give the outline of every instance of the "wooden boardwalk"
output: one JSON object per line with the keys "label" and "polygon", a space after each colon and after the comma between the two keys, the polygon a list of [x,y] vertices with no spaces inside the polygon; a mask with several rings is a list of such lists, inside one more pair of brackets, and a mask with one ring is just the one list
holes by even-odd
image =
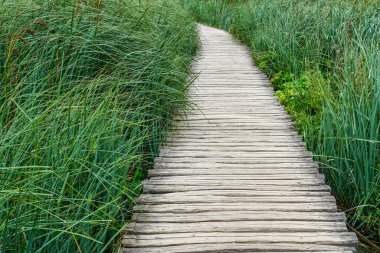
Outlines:
{"label": "wooden boardwalk", "polygon": [[132,221],[123,240],[123,252],[271,252],[354,252],[357,241],[355,234],[347,231],[344,214],[338,213],[335,200],[330,191],[300,136],[293,130],[291,120],[277,100],[267,79],[252,63],[249,49],[239,44],[227,32],[200,25],[201,46],[198,59],[194,64],[193,71],[200,74],[191,87],[189,95],[198,108],[188,112],[187,119],[180,122],[171,142],[161,152],[155,163],[155,168],[149,172],[150,178],[143,183],[144,193],[138,199]]}

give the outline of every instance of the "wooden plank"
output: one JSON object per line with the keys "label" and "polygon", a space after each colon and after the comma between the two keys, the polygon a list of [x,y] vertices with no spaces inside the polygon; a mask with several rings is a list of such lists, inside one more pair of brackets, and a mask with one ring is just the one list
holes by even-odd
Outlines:
{"label": "wooden plank", "polygon": [[145,222],[154,223],[194,223],[208,221],[258,221],[326,221],[338,221],[345,222],[346,218],[344,213],[318,212],[291,212],[269,211],[237,211],[233,212],[213,212],[191,213],[182,214],[168,213],[170,214],[162,213],[135,213],[132,218],[133,221],[147,223]]}
{"label": "wooden plank", "polygon": [[317,165],[313,162],[307,163],[280,162],[268,163],[254,163],[250,164],[228,163],[219,163],[207,161],[202,161],[190,163],[160,161],[156,159],[155,168],[174,169],[182,168],[183,169],[224,169],[228,168],[239,169],[272,169],[272,170],[288,168],[316,168]]}
{"label": "wooden plank", "polygon": [[[214,148],[219,149],[231,148],[231,150],[240,148],[244,149],[248,148],[252,148],[252,150],[264,148],[273,148],[273,152],[278,148],[289,147],[289,149],[294,148],[305,148],[306,145],[303,142],[294,140],[295,141],[285,139],[280,142],[269,142],[264,140],[260,141],[250,142],[242,140],[238,141],[229,140],[225,138],[222,140],[220,140],[219,136],[213,139],[209,140],[201,139],[203,138],[195,139],[187,138],[185,142],[181,142],[171,136],[168,141],[170,142],[164,148],[175,148],[192,149],[198,146],[199,148],[210,149]],[[183,136],[184,140],[186,136]]]}
{"label": "wooden plank", "polygon": [[240,151],[245,152],[296,152],[300,151],[301,152],[305,152],[305,146],[301,145],[294,145],[290,146],[285,144],[281,145],[267,145],[252,145],[248,146],[244,145],[236,146],[233,145],[229,146],[225,146],[213,145],[215,146],[205,145],[200,146],[198,145],[182,145],[174,147],[172,146],[166,146],[160,149],[160,153],[172,152],[177,151],[182,152],[187,151],[185,152],[199,151],[222,152],[236,152]]}
{"label": "wooden plank", "polygon": [[177,157],[181,158],[185,157],[200,158],[208,158],[212,157],[225,158],[283,158],[281,157],[288,158],[297,158],[312,157],[312,154],[306,151],[285,151],[281,152],[265,151],[213,151],[204,152],[200,151],[199,152],[195,151],[190,152],[186,151],[171,151],[171,152],[163,150],[160,154],[160,158],[170,158]]}
{"label": "wooden plank", "polygon": [[189,185],[162,185],[150,184],[147,182],[143,184],[143,188],[145,193],[160,193],[179,192],[194,191],[198,190],[206,192],[216,190],[226,190],[230,191],[239,190],[262,191],[280,191],[289,192],[294,191],[317,192],[330,192],[330,187],[326,185],[301,185],[303,186],[297,185],[274,185],[276,186],[268,185],[215,185],[195,185],[197,186]]}
{"label": "wooden plank", "polygon": [[[142,200],[147,200],[147,198],[152,199],[151,197],[158,197],[162,199],[177,199],[187,197],[191,198],[195,196],[198,197],[202,196],[206,196],[211,198],[216,196],[221,197],[268,197],[272,199],[272,197],[278,198],[282,197],[283,199],[278,201],[283,201],[285,197],[329,197],[328,201],[329,200],[335,201],[331,196],[329,192],[321,192],[299,191],[274,191],[276,190],[269,191],[261,190],[253,191],[244,189],[246,190],[211,190],[206,193],[201,190],[197,190],[182,192],[167,193],[157,194],[143,194],[137,199]],[[255,200],[251,201],[255,203]],[[318,198],[319,200],[322,198]]]}
{"label": "wooden plank", "polygon": [[[279,142],[290,141],[290,143],[296,142],[300,143],[304,143],[302,138],[296,135],[291,131],[286,131],[274,130],[271,133],[267,132],[263,132],[260,136],[260,130],[256,129],[245,131],[242,130],[238,132],[239,127],[235,127],[235,130],[231,130],[219,129],[207,128],[196,130],[198,129],[185,129],[181,128],[174,131],[170,132],[167,139],[173,142],[178,142],[179,139],[184,138],[189,140],[198,139],[210,140],[211,141],[218,140],[222,137],[224,142],[229,141],[232,143],[241,142],[245,143],[248,146],[255,143],[271,143],[275,144]],[[184,144],[187,145],[186,141]]]}
{"label": "wooden plank", "polygon": [[282,122],[289,123],[291,122],[289,117],[285,116],[275,116],[272,118],[268,119],[268,117],[262,115],[258,115],[258,116],[253,115],[250,117],[241,117],[237,118],[235,114],[235,117],[231,118],[227,117],[223,118],[215,118],[202,116],[200,117],[192,117],[190,116],[184,119],[178,119],[177,123],[182,121],[189,122],[193,122],[221,123],[227,123],[231,122],[240,123],[247,122],[251,123],[263,121],[270,123],[280,123]]}
{"label": "wooden plank", "polygon": [[[250,180],[254,179],[259,180],[266,180],[270,179],[275,180],[286,180],[303,179],[324,178],[323,174],[319,174],[316,170],[311,171],[308,173],[303,170],[297,173],[290,170],[282,171],[278,171],[281,173],[276,173],[276,171],[272,171],[250,170],[234,170],[236,173],[234,177],[238,179],[243,178],[248,178],[245,180]],[[209,171],[199,170],[193,170],[189,171],[182,169],[178,169],[179,171],[178,173],[177,169],[165,170],[163,174],[161,169],[157,169],[159,170],[154,170],[148,175],[161,178],[165,177],[174,177],[175,179],[188,177],[189,178],[193,176],[204,178],[227,178],[225,179],[231,178],[231,170],[225,170],[224,173],[220,173],[220,171],[208,170]]]}
{"label": "wooden plank", "polygon": [[138,223],[133,222],[129,224],[126,230],[130,233],[136,233],[140,235],[145,234],[183,233],[217,232],[252,232],[250,233],[259,232],[267,232],[265,233],[277,232],[346,232],[347,228],[344,223],[331,221],[332,222],[296,221],[244,221],[210,222],[191,223]]}
{"label": "wooden plank", "polygon": [[201,151],[206,152],[204,151],[211,152],[266,152],[295,152],[302,151],[306,150],[304,146],[291,146],[289,147],[285,145],[281,146],[248,146],[250,147],[242,146],[223,147],[213,146],[193,146],[185,146],[167,147],[161,148],[160,154],[162,153],[164,154],[168,152],[174,151],[181,152],[185,152],[189,153],[190,152]]}
{"label": "wooden plank", "polygon": [[211,121],[209,120],[224,120],[228,121],[237,120],[253,119],[257,120],[261,119],[268,120],[276,120],[289,119],[291,118],[287,115],[275,115],[269,119],[266,115],[262,115],[236,114],[231,114],[227,115],[227,114],[208,115],[204,113],[202,114],[197,114],[187,115],[186,118],[177,120],[186,120],[190,121],[203,120]]}
{"label": "wooden plank", "polygon": [[[234,243],[224,243],[220,244],[213,243],[209,244],[188,244],[162,247],[162,246],[147,247],[141,248],[121,248],[119,252],[126,253],[175,253],[182,252],[180,253],[215,252],[221,253],[223,252],[227,253],[236,252],[257,252],[276,253],[280,252],[285,253],[295,253],[293,252],[302,253],[352,253],[355,251],[355,247],[347,247],[326,245],[304,244],[263,244],[241,243],[242,244]],[[128,241],[123,241],[126,243]]]}
{"label": "wooden plank", "polygon": [[279,157],[275,157],[269,158],[271,157],[262,158],[264,157],[252,158],[221,158],[211,157],[199,158],[185,157],[177,158],[179,157],[171,158],[167,158],[157,157],[154,162],[160,162],[183,163],[190,163],[205,162],[223,164],[258,164],[258,163],[262,164],[285,163],[302,163],[313,162],[312,158],[291,158]]}
{"label": "wooden plank", "polygon": [[285,115],[285,109],[281,108],[277,108],[272,110],[269,110],[265,107],[252,106],[226,107],[228,108],[221,106],[223,105],[217,106],[211,106],[205,107],[199,106],[195,106],[193,110],[201,112],[208,111],[206,112],[210,115],[218,113],[233,114],[245,113],[246,114],[253,114],[260,115],[258,114],[271,115]]}
{"label": "wooden plank", "polygon": [[256,122],[263,121],[266,117],[271,124],[273,120],[274,122],[282,121],[286,122],[291,119],[288,115],[280,114],[271,114],[271,118],[268,118],[268,114],[262,113],[264,114],[248,114],[236,112],[230,113],[215,113],[213,114],[203,111],[195,109],[192,114],[183,115],[182,114],[183,118],[177,118],[175,124],[178,124],[178,121],[215,121],[217,122],[225,119],[227,122],[236,121],[236,122],[244,120],[253,121],[258,121]]}
{"label": "wooden plank", "polygon": [[191,186],[202,186],[206,184],[210,186],[228,186],[226,185],[235,186],[243,184],[247,185],[245,187],[254,186],[269,185],[273,187],[278,186],[304,186],[323,185],[325,180],[321,179],[309,179],[287,180],[254,180],[236,180],[232,179],[228,180],[227,178],[215,180],[209,179],[193,179],[190,181],[181,180],[175,181],[175,179],[165,178],[165,180],[159,180],[155,177],[149,180],[149,184],[160,185],[179,185],[186,186],[184,185]]}
{"label": "wooden plank", "polygon": [[228,108],[226,109],[221,108],[217,109],[207,108],[207,112],[199,108],[194,107],[190,109],[193,110],[187,114],[189,115],[198,114],[211,116],[212,115],[217,115],[224,114],[228,115],[232,114],[239,115],[245,114],[243,115],[264,115],[269,116],[282,115],[280,116],[286,115],[284,111],[282,110],[277,111],[277,112],[265,110],[260,110],[249,108],[240,108],[237,110],[233,110]]}
{"label": "wooden plank", "polygon": [[[258,89],[260,88],[255,89],[251,88],[251,90],[242,91],[238,91],[230,89],[225,90],[219,89],[213,89],[213,91],[207,89],[199,88],[194,88],[189,90],[190,97],[197,98],[204,98],[203,102],[207,102],[207,98],[215,99],[216,97],[221,98],[225,100],[231,98],[242,98],[242,100],[235,100],[235,103],[242,103],[240,104],[247,103],[249,106],[251,102],[254,106],[255,103],[261,105],[261,103],[256,103],[263,100],[269,102],[278,102],[277,98],[273,94],[273,90],[269,89]],[[255,95],[255,99],[253,100],[251,95]],[[223,94],[228,93],[228,96]],[[251,98],[250,100],[247,98]]]}
{"label": "wooden plank", "polygon": [[202,129],[204,130],[189,129],[185,131],[179,131],[173,132],[173,131],[169,133],[170,138],[188,137],[189,138],[203,138],[201,139],[216,137],[222,137],[239,140],[244,137],[255,138],[255,142],[272,142],[276,143],[278,141],[285,139],[295,141],[303,141],[294,131],[272,130],[259,130],[255,129],[247,131],[243,131],[243,130],[239,128],[235,128],[234,130],[212,129]]}
{"label": "wooden plank", "polygon": [[312,203],[260,203],[259,205],[256,203],[248,203],[244,202],[242,203],[200,203],[172,204],[150,205],[139,205],[134,207],[135,212],[173,213],[189,213],[198,212],[221,211],[229,211],[233,212],[238,211],[285,211],[308,212],[336,212],[337,210],[335,203],[326,202]]}
{"label": "wooden plank", "polygon": [[[202,196],[198,195],[192,195],[184,194],[181,196],[178,195],[174,196],[168,196],[164,194],[154,194],[150,195],[146,194],[141,195],[140,197],[136,199],[136,203],[141,204],[159,205],[162,204],[173,204],[196,203],[255,203],[259,204],[266,203],[307,203],[324,202],[331,203],[335,204],[335,198],[331,196],[298,196],[284,195],[286,194],[275,196],[271,195],[261,196],[229,196],[213,195],[211,191],[210,193],[206,193]],[[273,190],[272,193],[276,193]]]}
{"label": "wooden plank", "polygon": [[[205,85],[195,85],[188,90],[188,94],[191,99],[193,103],[201,102],[222,101],[230,101],[240,102],[255,103],[259,105],[260,101],[269,103],[270,102],[278,102],[278,97],[274,96],[275,90],[270,88],[262,88],[254,84],[242,84],[247,87],[240,91],[238,85],[234,83],[229,84],[223,84],[205,87]],[[246,92],[243,91],[246,90]]]}
{"label": "wooden plank", "polygon": [[263,130],[267,129],[274,130],[289,129],[284,126],[279,125],[277,126],[254,125],[250,125],[238,126],[234,125],[228,126],[209,126],[211,125],[205,126],[190,126],[192,127],[186,126],[178,126],[177,124],[176,129],[180,130],[184,130],[191,129],[202,131],[206,131],[229,130],[241,129],[242,130]]}
{"label": "wooden plank", "polygon": [[197,128],[197,127],[201,128],[201,127],[205,128],[214,127],[226,127],[228,128],[234,126],[239,127],[239,129],[242,129],[242,127],[251,127],[246,129],[250,129],[268,129],[266,130],[273,129],[289,129],[293,124],[289,122],[267,122],[263,123],[255,121],[251,122],[236,122],[236,121],[217,123],[219,122],[213,122],[189,121],[185,122],[181,121],[183,122],[177,122],[176,126],[177,128],[184,127]]}
{"label": "wooden plank", "polygon": [[[206,138],[210,135],[210,142],[204,143],[197,142],[197,138],[191,139],[191,136],[183,135],[172,135],[168,137],[168,141],[167,145],[162,147],[162,150],[175,151],[173,150],[184,151],[182,150],[191,151],[197,150],[200,151],[231,151],[229,152],[238,151],[247,151],[251,150],[253,152],[257,151],[268,152],[294,151],[305,151],[306,146],[303,142],[299,141],[298,143],[289,142],[285,142],[287,140],[292,139],[285,135],[284,141],[279,143],[273,142],[265,142],[264,140],[260,142],[252,142],[228,143],[228,141],[222,142],[213,143],[213,140],[217,140],[221,137],[225,137],[228,133],[220,135],[212,135],[212,134],[203,136],[204,138],[199,137],[198,140],[207,140]],[[187,138],[189,143],[174,142],[175,137],[182,138]],[[278,138],[282,139],[283,135]],[[195,149],[198,147],[200,149]]]}
{"label": "wooden plank", "polygon": [[193,234],[195,233],[165,234],[166,233],[149,235],[149,234],[136,236],[132,235],[125,239],[122,243],[133,245],[134,247],[149,246],[168,246],[173,245],[196,244],[225,243],[247,243],[268,244],[293,243],[302,248],[303,244],[319,243],[323,245],[344,245],[351,246],[355,245],[355,238],[352,233],[342,232],[335,232],[288,232],[286,233],[276,232],[267,233],[263,232],[242,232],[238,233],[224,232],[226,233],[218,232],[201,233]]}
{"label": "wooden plank", "polygon": [[293,168],[289,169],[239,169],[227,168],[217,169],[213,168],[205,169],[177,168],[170,167],[162,169],[158,168],[148,172],[149,177],[155,177],[189,175],[187,176],[196,175],[229,175],[227,176],[236,175],[275,175],[284,176],[284,178],[297,176],[297,175],[305,177],[308,175],[313,174],[319,173],[315,168],[310,169],[306,168],[298,169]]}
{"label": "wooden plank", "polygon": [[324,179],[324,175],[316,173],[300,175],[296,174],[288,175],[288,176],[281,174],[269,174],[259,175],[255,174],[251,175],[247,174],[248,175],[234,175],[232,178],[231,175],[217,175],[213,174],[209,175],[204,175],[196,173],[191,175],[171,175],[170,177],[166,176],[152,178],[149,180],[150,182],[163,181],[167,182],[176,180],[181,181],[189,181],[208,180],[212,180],[216,182],[227,180],[231,180],[231,182],[236,181],[240,181],[245,184],[247,180],[252,182],[256,181],[277,180],[282,180],[280,181],[288,180],[303,181],[316,179],[319,181]]}

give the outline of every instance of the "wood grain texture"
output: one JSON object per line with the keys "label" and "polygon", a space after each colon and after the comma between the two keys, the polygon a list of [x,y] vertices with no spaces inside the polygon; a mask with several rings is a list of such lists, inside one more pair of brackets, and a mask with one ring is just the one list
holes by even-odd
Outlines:
{"label": "wood grain texture", "polygon": [[170,132],[168,145],[162,148],[148,179],[142,182],[144,193],[136,199],[133,216],[122,242],[121,252],[166,252],[315,252],[326,253],[339,252],[343,253],[354,252],[357,242],[355,234],[347,231],[344,214],[337,212],[336,202],[312,158],[302,139],[293,128],[291,119],[274,95],[274,91],[267,78],[252,62],[250,50],[237,42],[226,32],[199,24],[199,30],[201,46],[192,67],[195,80],[189,88],[189,95],[192,105],[186,115],[178,119],[177,123]]}

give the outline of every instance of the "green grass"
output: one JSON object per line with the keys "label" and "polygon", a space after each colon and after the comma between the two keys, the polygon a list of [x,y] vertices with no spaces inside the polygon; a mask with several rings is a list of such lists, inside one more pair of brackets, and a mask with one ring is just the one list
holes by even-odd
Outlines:
{"label": "green grass", "polygon": [[218,1],[214,0],[204,1],[182,0],[182,4],[190,11],[197,20],[230,31],[240,40],[251,47],[255,61],[269,76],[280,100],[291,114],[299,131],[303,134],[309,148],[314,152],[316,160],[320,162],[321,168],[339,201],[344,205],[350,223],[372,239],[379,241],[380,233],[380,107],[380,6],[378,1],[355,1],[341,0],[337,2],[322,0],[313,1],[265,0]]}
{"label": "green grass", "polygon": [[0,243],[0,251],[5,252],[105,252],[113,249],[129,219],[133,199],[140,191],[140,183],[165,139],[173,115],[180,113],[188,105],[185,94],[187,73],[197,45],[195,26],[187,14],[169,1],[112,0],[108,1],[46,0],[0,0]]}

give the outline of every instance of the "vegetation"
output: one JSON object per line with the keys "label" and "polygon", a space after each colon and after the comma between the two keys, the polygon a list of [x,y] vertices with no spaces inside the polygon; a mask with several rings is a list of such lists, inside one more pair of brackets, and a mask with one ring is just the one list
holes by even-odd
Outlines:
{"label": "vegetation", "polygon": [[83,1],[71,0],[0,0],[0,240],[0,251],[5,252],[103,252],[113,248],[113,244],[122,234],[123,226],[127,225],[132,198],[138,194],[140,181],[165,138],[173,114],[181,112],[187,106],[185,94],[187,73],[197,44],[195,26],[189,16],[169,1],[112,0],[108,1],[94,0]]}
{"label": "vegetation", "polygon": [[[133,198],[139,194],[141,181],[165,139],[173,115],[181,113],[186,107],[186,79],[191,60],[197,45],[195,26],[186,12],[171,0],[107,0],[0,0],[0,248],[2,252],[105,252],[113,249],[129,219]],[[230,31],[240,40],[251,47],[255,61],[270,77],[279,99],[291,114],[299,130],[303,135],[338,199],[345,207],[350,223],[372,239],[380,240],[380,31],[380,4],[376,1],[276,0],[211,0],[205,1],[181,0],[182,4],[200,21]]]}
{"label": "vegetation", "polygon": [[378,1],[354,1],[342,0],[338,1],[256,0],[243,1],[214,0],[204,1],[182,0],[182,4],[200,21],[230,31],[240,40],[251,47],[257,64],[268,74],[276,90],[276,94],[295,120],[296,126],[306,139],[308,146],[315,154],[315,159],[320,162],[321,168],[339,201],[343,204],[350,218],[349,222],[368,236],[375,240],[379,240],[380,234],[380,166],[379,162],[380,128],[380,6]]}

